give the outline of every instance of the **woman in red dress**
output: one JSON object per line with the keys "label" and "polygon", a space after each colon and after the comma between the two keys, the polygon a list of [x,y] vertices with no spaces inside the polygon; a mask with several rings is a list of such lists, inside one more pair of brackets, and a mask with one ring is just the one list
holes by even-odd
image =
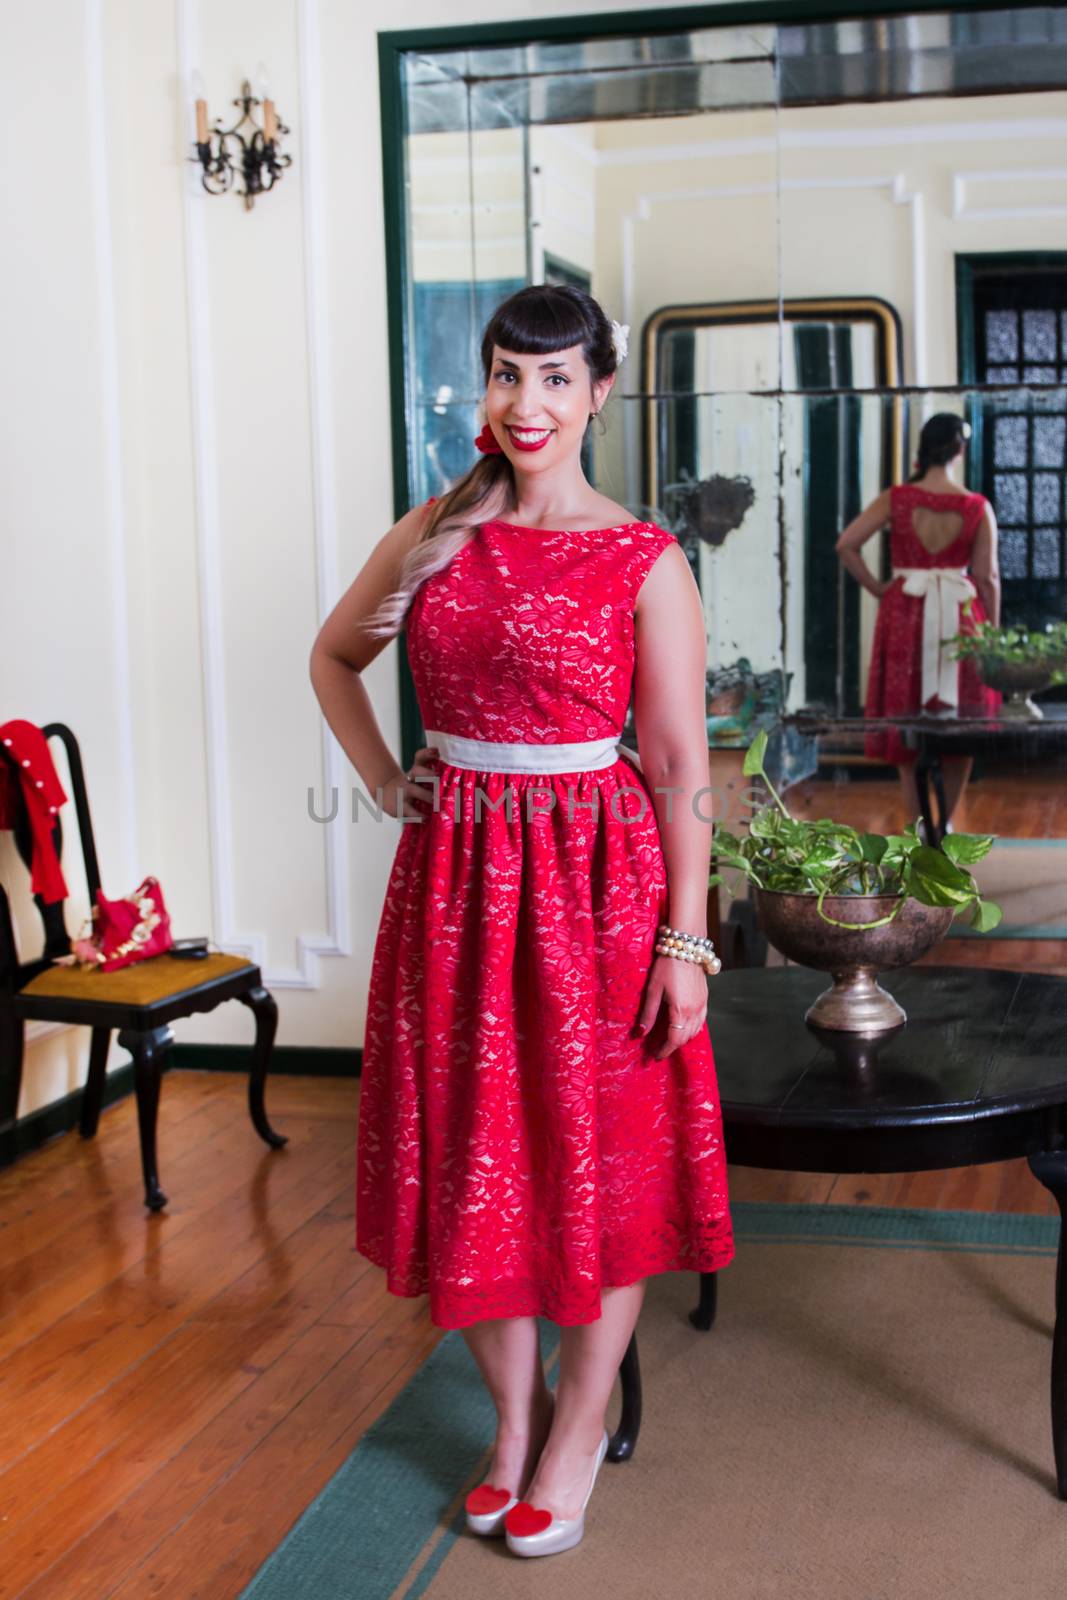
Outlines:
{"label": "woman in red dress", "polygon": [[[942,642],[958,632],[971,634],[982,621],[1000,622],[1000,589],[995,512],[987,498],[959,487],[952,470],[962,459],[970,426],[954,413],[939,413],[928,419],[921,432],[916,470],[909,482],[886,489],[845,528],[835,545],[841,561],[861,584],[880,599],[872,646],[865,712],[870,718],[952,710],[963,716],[996,716],[1003,695],[985,686],[972,659],[956,660]],[[917,817],[920,806],[914,771],[916,749],[907,745],[896,727],[867,733],[864,753],[898,765],[908,821]],[[888,521],[890,525],[892,577],[884,582],[877,580],[858,551]],[[944,757],[946,821],[958,807],[973,764],[972,756]]]}
{"label": "woman in red dress", "polygon": [[[711,837],[704,693],[706,642],[700,593],[676,537],[597,493],[584,478],[579,455],[589,422],[604,407],[626,339],[593,298],[571,286],[530,285],[499,306],[482,336],[486,423],[477,441],[482,458],[442,496],[410,511],[383,538],[320,632],[312,656],[312,681],[328,722],[378,805],[410,824],[401,828],[372,960],[358,1121],[356,1243],[399,1296],[429,1295],[432,1321],[461,1331],[493,1397],[499,1419],[488,1479],[467,1498],[468,1525],[476,1533],[504,1533],[514,1554],[543,1555],[576,1543],[606,1442],[605,1412],[651,1273],[720,1270],[734,1255],[719,1097],[708,1027],[706,909]],[[381,738],[360,674],[403,624],[427,744],[405,774]],[[559,1385],[545,1387],[536,1317],[562,1327]],[[641,764],[620,758],[619,740],[632,695]],[[686,952],[666,949],[663,925],[692,937]]]}

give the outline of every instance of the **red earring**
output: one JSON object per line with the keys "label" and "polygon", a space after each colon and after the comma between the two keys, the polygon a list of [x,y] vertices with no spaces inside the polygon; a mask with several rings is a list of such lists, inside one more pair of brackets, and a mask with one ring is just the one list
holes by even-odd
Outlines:
{"label": "red earring", "polygon": [[474,442],[479,451],[486,454],[503,453],[502,448],[496,439],[487,421],[479,435],[475,438]]}

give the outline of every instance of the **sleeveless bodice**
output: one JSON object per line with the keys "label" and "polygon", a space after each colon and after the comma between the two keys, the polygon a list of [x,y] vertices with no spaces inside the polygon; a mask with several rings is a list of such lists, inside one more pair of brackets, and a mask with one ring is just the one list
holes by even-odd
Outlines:
{"label": "sleeveless bodice", "polygon": [[549,531],[493,521],[482,524],[447,566],[420,585],[407,615],[407,648],[423,726],[476,739],[551,744],[619,736],[631,697],[634,662],[634,609],[638,592],[653,563],[676,536],[653,523],[640,522],[592,531]]}
{"label": "sleeveless bodice", "polygon": [[[892,568],[913,567],[931,568],[940,567],[964,568],[970,562],[974,541],[988,500],[978,492],[961,494],[930,491],[916,484],[907,483],[891,487],[890,496],[891,511],[890,540]],[[913,513],[917,507],[927,507],[933,511],[958,513],[962,519],[962,528],[950,544],[936,552],[930,552],[918,537],[913,527]]]}

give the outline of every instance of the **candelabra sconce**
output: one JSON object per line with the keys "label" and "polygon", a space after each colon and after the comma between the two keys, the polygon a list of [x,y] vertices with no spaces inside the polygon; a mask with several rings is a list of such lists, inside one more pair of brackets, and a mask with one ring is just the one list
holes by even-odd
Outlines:
{"label": "candelabra sconce", "polygon": [[[274,102],[270,97],[265,71],[260,63],[256,76],[258,95],[254,95],[248,79],[243,82],[241,95],[231,103],[242,108],[242,114],[232,127],[224,129],[217,117],[209,135],[206,98],[199,73],[193,73],[192,81],[196,113],[196,155],[189,159],[202,165],[202,186],[211,194],[222,194],[232,189],[238,173],[243,177],[244,187],[236,190],[244,199],[246,209],[252,209],[256,195],[272,189],[292,160],[291,155],[278,153],[277,136],[291,131],[277,116]],[[259,127],[252,115],[252,107],[263,107],[263,126]],[[247,122],[249,132],[240,131]]]}

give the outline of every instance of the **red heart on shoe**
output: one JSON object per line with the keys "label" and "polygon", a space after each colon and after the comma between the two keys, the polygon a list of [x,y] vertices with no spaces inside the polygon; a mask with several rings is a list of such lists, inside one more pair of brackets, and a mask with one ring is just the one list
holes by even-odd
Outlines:
{"label": "red heart on shoe", "polygon": [[467,1510],[476,1515],[483,1515],[498,1511],[513,1497],[507,1489],[496,1488],[487,1484],[482,1484],[470,1491],[465,1502]]}
{"label": "red heart on shoe", "polygon": [[537,1533],[550,1526],[553,1520],[553,1515],[549,1510],[539,1509],[524,1501],[519,1501],[507,1514],[505,1521],[506,1530],[516,1536],[526,1536]]}

